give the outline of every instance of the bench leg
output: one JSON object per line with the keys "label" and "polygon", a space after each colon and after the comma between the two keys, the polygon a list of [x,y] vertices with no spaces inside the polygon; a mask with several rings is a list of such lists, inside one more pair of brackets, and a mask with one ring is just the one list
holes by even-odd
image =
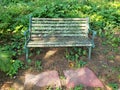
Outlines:
{"label": "bench leg", "polygon": [[28,47],[26,47],[26,62],[28,59]]}
{"label": "bench leg", "polygon": [[92,47],[89,47],[89,51],[88,58],[90,61],[91,57],[91,53]]}

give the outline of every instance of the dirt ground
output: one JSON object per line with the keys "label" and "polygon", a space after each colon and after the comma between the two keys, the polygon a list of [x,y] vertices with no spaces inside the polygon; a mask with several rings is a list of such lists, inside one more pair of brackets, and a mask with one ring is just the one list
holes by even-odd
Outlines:
{"label": "dirt ground", "polygon": [[[19,70],[19,73],[11,79],[7,76],[6,75],[5,73],[1,72],[0,73],[0,84],[1,90],[17,90],[18,87],[18,90],[22,90],[24,86],[25,74],[28,73],[38,74],[38,73],[49,70],[57,70],[59,72],[59,76],[63,76],[63,70],[66,70],[74,67],[70,67],[68,60],[65,57],[65,52],[66,48],[42,48],[42,50],[40,54],[38,55],[34,53],[34,49],[33,51],[31,47],[31,52],[34,54],[30,57],[32,61],[32,63],[28,66],[31,66],[27,69],[23,69]],[[85,56],[79,57],[83,60],[87,62],[87,64],[85,66],[89,68],[94,71],[94,72],[97,76],[103,83],[106,87],[107,89],[105,90],[111,90],[108,86],[109,83],[117,83],[119,86],[120,88],[120,47],[116,50],[115,50],[108,45],[104,45],[102,44],[103,40],[104,42],[106,41],[99,38],[96,38],[95,41],[96,47],[93,49],[92,54],[92,59],[90,60],[87,59],[87,56]],[[37,71],[34,66],[35,59],[36,60],[41,60],[42,64],[42,69],[41,71]],[[98,89],[87,87],[85,87],[84,90],[98,90]],[[24,61],[25,57],[24,55],[23,55],[18,58],[23,61]],[[67,48],[70,49],[72,48]],[[65,90],[64,88],[63,90]]]}

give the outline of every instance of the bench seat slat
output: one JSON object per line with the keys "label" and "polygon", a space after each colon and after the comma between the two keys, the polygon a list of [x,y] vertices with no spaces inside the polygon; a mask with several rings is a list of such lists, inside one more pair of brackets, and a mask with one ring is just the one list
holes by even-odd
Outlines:
{"label": "bench seat slat", "polygon": [[88,46],[88,47],[93,45],[91,44],[71,44],[73,45],[69,44],[46,44],[34,45],[35,44],[31,45],[30,44],[26,46],[29,47],[70,47],[79,46],[77,47],[84,46]]}
{"label": "bench seat slat", "polygon": [[61,31],[63,30],[59,31],[61,30],[53,31],[55,30],[49,31],[51,30],[47,31],[49,30],[45,31],[47,30],[43,31],[31,31],[32,34],[45,34],[43,33],[48,34],[46,33],[51,34],[51,33],[54,34],[60,34],[58,33],[65,34],[83,34],[88,32],[85,32],[85,30],[81,30],[77,31],[79,30],[72,31],[68,30],[65,30]]}
{"label": "bench seat slat", "polygon": [[34,46],[35,47],[51,46],[74,46],[79,45],[77,46],[82,46],[86,45],[87,46],[91,46],[92,44],[89,38],[85,37],[78,37],[80,36],[74,37],[76,36],[70,37],[55,37],[52,36],[43,38],[38,38],[35,40],[30,40],[27,46],[30,47]]}

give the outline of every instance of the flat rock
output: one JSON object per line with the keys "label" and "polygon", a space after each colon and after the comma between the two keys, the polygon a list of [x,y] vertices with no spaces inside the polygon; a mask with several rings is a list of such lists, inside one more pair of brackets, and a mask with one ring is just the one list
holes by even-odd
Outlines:
{"label": "flat rock", "polygon": [[89,69],[90,68],[85,67],[80,69],[74,70],[65,70],[63,71],[66,78],[66,87],[69,88],[75,88],[73,87],[77,86],[81,84],[85,86],[94,87],[98,87],[103,88],[104,87],[102,83],[97,77],[94,73],[94,72]]}
{"label": "flat rock", "polygon": [[32,88],[36,86],[37,87],[51,86],[54,87],[60,87],[61,85],[60,80],[58,74],[58,72],[56,71],[45,71],[47,72],[43,72],[37,75],[27,74],[25,76],[25,84],[24,82],[25,88],[26,90],[30,90]]}

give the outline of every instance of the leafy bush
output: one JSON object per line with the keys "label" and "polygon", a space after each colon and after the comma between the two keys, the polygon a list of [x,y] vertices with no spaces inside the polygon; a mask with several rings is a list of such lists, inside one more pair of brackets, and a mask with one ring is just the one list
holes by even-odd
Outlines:
{"label": "leafy bush", "polygon": [[11,52],[5,51],[0,50],[0,63],[1,61],[0,66],[0,70],[7,73],[7,75],[9,75],[11,77],[16,74],[17,74],[19,68],[22,67],[23,63],[19,60],[12,60],[11,55],[12,57]]}

